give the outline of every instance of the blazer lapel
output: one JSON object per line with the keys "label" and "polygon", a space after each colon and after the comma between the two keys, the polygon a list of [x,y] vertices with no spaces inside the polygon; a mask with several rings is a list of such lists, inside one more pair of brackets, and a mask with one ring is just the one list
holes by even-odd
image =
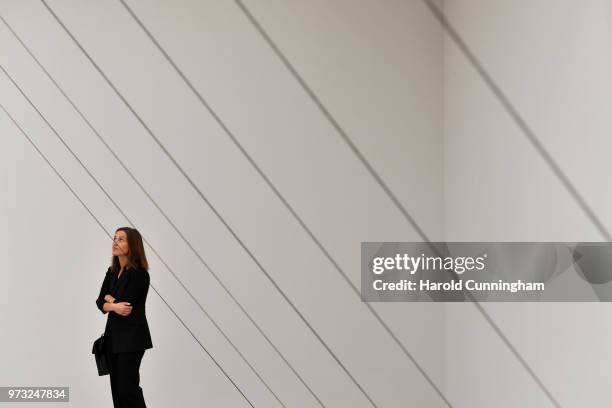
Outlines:
{"label": "blazer lapel", "polygon": [[111,295],[115,298],[120,298],[129,279],[129,274],[127,270],[122,273],[120,278],[118,278],[118,282],[116,282],[114,293],[114,294]]}

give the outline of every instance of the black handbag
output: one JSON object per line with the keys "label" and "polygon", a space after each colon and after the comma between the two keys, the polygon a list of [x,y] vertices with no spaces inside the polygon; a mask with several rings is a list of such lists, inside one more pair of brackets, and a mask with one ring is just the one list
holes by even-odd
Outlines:
{"label": "black handbag", "polygon": [[98,339],[94,341],[93,345],[92,352],[95,356],[96,366],[97,364],[98,375],[101,376],[109,374],[108,368],[108,364],[106,355],[105,338],[103,333]]}
{"label": "black handbag", "polygon": [[[92,353],[95,355],[95,359],[98,372],[99,376],[107,375],[109,374],[107,357],[106,354],[106,340],[103,333],[99,338],[94,341],[92,349]],[[112,296],[115,297],[117,289],[118,289],[116,280],[112,286],[111,284],[110,291],[112,292]]]}

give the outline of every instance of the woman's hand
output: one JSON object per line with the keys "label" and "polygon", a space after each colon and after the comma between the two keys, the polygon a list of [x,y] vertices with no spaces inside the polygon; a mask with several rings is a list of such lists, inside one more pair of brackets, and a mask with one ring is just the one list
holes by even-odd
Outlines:
{"label": "woman's hand", "polygon": [[122,316],[127,316],[131,313],[132,309],[132,306],[127,302],[119,302],[121,303],[113,304],[113,307],[114,305],[113,311],[118,314]]}
{"label": "woman's hand", "polygon": [[105,302],[114,303],[115,299],[114,297],[109,294],[107,294],[106,296],[105,294],[104,300]]}

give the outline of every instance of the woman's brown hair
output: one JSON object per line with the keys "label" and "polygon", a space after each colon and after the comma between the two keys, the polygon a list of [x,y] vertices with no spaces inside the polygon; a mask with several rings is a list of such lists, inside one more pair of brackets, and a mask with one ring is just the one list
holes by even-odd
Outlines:
{"label": "woman's brown hair", "polygon": [[[114,232],[124,231],[127,237],[128,251],[127,257],[126,270],[130,268],[140,267],[148,271],[149,267],[145,254],[142,237],[137,229],[129,227],[120,227]],[[121,268],[117,255],[112,257],[111,271],[114,273],[118,273]]]}

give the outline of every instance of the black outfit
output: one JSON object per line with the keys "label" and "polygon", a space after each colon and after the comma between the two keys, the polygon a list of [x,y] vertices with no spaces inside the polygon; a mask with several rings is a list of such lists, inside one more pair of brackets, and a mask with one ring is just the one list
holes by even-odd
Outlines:
{"label": "black outfit", "polygon": [[112,396],[114,408],[146,408],[142,390],[140,386],[139,368],[145,350],[153,347],[145,311],[145,306],[150,280],[149,274],[144,268],[137,267],[124,270],[119,277],[108,268],[96,304],[102,313],[107,313],[103,309],[105,295],[109,294],[115,298],[115,303],[128,302],[132,305],[132,312],[126,317],[113,312],[109,313],[104,333],[106,341],[106,354],[108,362]]}

